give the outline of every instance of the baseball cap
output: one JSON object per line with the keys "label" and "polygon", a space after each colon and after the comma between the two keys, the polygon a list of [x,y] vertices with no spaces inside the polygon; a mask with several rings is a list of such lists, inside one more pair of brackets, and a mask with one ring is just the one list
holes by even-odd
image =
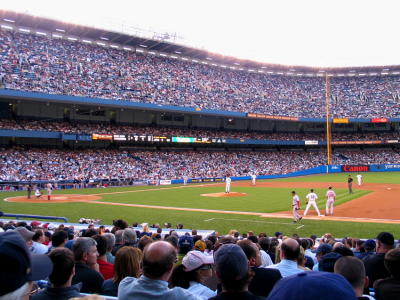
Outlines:
{"label": "baseball cap", "polygon": [[382,232],[378,234],[377,239],[377,240],[386,245],[394,246],[394,237],[391,233],[387,232]]}
{"label": "baseball cap", "polygon": [[209,265],[214,264],[214,260],[213,256],[204,254],[204,253],[197,251],[190,251],[183,257],[182,262],[185,268],[185,271],[189,272],[198,268],[202,266],[203,265]]}
{"label": "baseball cap", "polygon": [[319,271],[329,272],[333,273],[334,271],[334,266],[337,260],[342,257],[342,255],[338,253],[334,252],[330,252],[330,253],[323,255],[321,259],[318,264],[318,267]]}
{"label": "baseball cap", "polygon": [[52,273],[53,265],[50,259],[47,255],[31,255],[22,236],[15,231],[7,231],[9,232],[0,233],[0,258],[1,262],[0,273],[0,296],[2,296],[16,290],[29,281],[33,281],[45,279]]}
{"label": "baseball cap", "polygon": [[332,246],[328,244],[323,244],[319,245],[316,251],[316,254],[322,253],[323,255],[328,253],[332,252]]}
{"label": "baseball cap", "polygon": [[35,233],[31,231],[24,227],[17,227],[14,231],[19,233],[21,236],[26,242],[32,240],[32,238]]}
{"label": "baseball cap", "polygon": [[206,245],[204,241],[200,240],[199,240],[197,241],[196,242],[194,246],[195,248],[196,249],[200,251],[204,251],[206,249]]}
{"label": "baseball cap", "polygon": [[376,242],[374,240],[370,239],[364,242],[364,248],[370,250],[374,250],[376,247]]}
{"label": "baseball cap", "polygon": [[239,280],[245,277],[248,272],[249,268],[248,260],[244,252],[241,247],[235,244],[223,244],[214,254],[214,260],[217,271],[221,280]]}
{"label": "baseball cap", "polygon": [[180,248],[189,249],[190,251],[193,247],[193,238],[191,236],[187,235],[184,235],[180,237],[179,238],[178,244]]}
{"label": "baseball cap", "polygon": [[283,235],[283,233],[281,232],[275,232],[275,237],[277,237],[281,235]]}
{"label": "baseball cap", "polygon": [[37,221],[32,221],[31,224],[32,227],[39,226],[41,225],[41,222]]}
{"label": "baseball cap", "polygon": [[272,290],[267,299],[268,300],[284,300],[288,299],[305,300],[311,299],[316,300],[355,300],[357,299],[352,287],[348,281],[341,275],[327,272],[302,272],[279,280]]}

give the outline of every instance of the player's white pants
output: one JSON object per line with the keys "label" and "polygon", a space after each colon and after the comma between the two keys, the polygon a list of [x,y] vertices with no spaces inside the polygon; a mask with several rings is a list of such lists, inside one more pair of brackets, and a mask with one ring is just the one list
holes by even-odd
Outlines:
{"label": "player's white pants", "polygon": [[308,211],[309,210],[312,205],[316,211],[319,217],[321,215],[319,210],[317,206],[315,201],[309,201],[304,212],[304,216],[306,216]]}
{"label": "player's white pants", "polygon": [[326,214],[333,215],[334,211],[334,200],[327,200],[326,205]]}
{"label": "player's white pants", "polygon": [[299,214],[297,209],[295,208],[297,207],[293,207],[293,217],[295,221],[298,221],[301,217]]}
{"label": "player's white pants", "polygon": [[256,180],[252,180],[252,185],[255,185],[256,184]]}
{"label": "player's white pants", "polygon": [[358,186],[361,186],[362,185],[362,181],[358,181]]}
{"label": "player's white pants", "polygon": [[230,192],[230,184],[226,184],[225,192],[228,193]]}

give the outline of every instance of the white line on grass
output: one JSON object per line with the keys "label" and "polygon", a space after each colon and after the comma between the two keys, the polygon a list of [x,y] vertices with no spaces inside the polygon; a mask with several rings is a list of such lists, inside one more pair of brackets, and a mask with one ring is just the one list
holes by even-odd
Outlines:
{"label": "white line on grass", "polygon": [[205,222],[208,222],[214,220],[234,221],[244,222],[261,223],[272,224],[289,225],[295,226],[296,224],[289,223],[273,222],[264,221],[250,220],[237,219],[229,218],[213,218],[209,219],[203,221]]}
{"label": "white line on grass", "polygon": [[299,229],[305,226],[303,225],[300,226],[295,229]]}

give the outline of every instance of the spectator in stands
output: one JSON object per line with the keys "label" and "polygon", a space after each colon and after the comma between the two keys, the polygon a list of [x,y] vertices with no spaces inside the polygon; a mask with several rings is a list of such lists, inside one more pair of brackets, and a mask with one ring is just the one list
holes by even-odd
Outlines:
{"label": "spectator in stands", "polygon": [[358,257],[343,256],[337,260],[334,266],[334,273],[339,274],[345,277],[351,285],[355,293],[359,300],[369,300],[367,299],[375,300],[368,295],[363,295],[364,288],[368,287],[368,277],[366,276],[365,269],[363,262]]}
{"label": "spectator in stands", "polygon": [[343,276],[337,274],[325,272],[304,272],[284,278],[277,283],[266,300],[286,300],[290,299],[303,300],[350,300],[355,300],[357,299],[351,286]]}
{"label": "spectator in stands", "polygon": [[317,262],[318,263],[314,264],[313,271],[319,271],[319,262],[323,256],[331,252],[332,252],[332,246],[328,244],[320,244],[317,249],[316,252],[316,258]]}
{"label": "spectator in stands", "polygon": [[341,255],[341,254],[335,252],[331,252],[322,256],[318,264],[318,270],[322,272],[328,272],[333,273],[334,271],[334,266],[337,260],[344,256]]}
{"label": "spectator in stands", "polygon": [[363,243],[363,246],[364,252],[361,252],[355,253],[355,256],[361,259],[369,255],[371,255],[375,254],[376,244],[376,243],[374,240],[370,239]]}
{"label": "spectator in stands", "polygon": [[243,241],[238,241],[237,245],[239,245],[245,253],[252,271],[255,273],[249,285],[248,290],[252,293],[259,296],[267,297],[270,292],[275,284],[282,278],[280,271],[276,269],[260,267],[261,265],[261,256],[260,251],[256,244],[248,240],[241,240]]}
{"label": "spectator in stands", "polygon": [[143,299],[143,300],[150,299],[187,299],[189,300],[194,299],[198,300],[199,298],[195,296],[185,289],[179,287],[175,287],[171,289],[168,288],[168,281],[172,273],[174,264],[176,262],[177,256],[176,250],[170,243],[163,241],[160,241],[149,244],[145,249],[143,259],[143,275],[137,279],[133,277],[126,277],[120,282],[118,290],[118,300]]}
{"label": "spectator in stands", "polygon": [[298,267],[297,260],[299,256],[300,250],[300,246],[296,240],[291,238],[288,238],[282,241],[280,257],[281,259],[280,263],[269,266],[268,268],[274,268],[279,270],[283,278],[297,273],[304,272],[305,271]]}
{"label": "spectator in stands", "polygon": [[75,273],[75,266],[74,255],[70,249],[64,248],[56,248],[49,253],[49,257],[53,264],[53,270],[49,277],[49,285],[42,291],[35,295],[30,299],[35,300],[67,300],[73,297],[80,297],[80,289],[81,285],[77,284],[72,286],[72,279]]}
{"label": "spectator in stands", "polygon": [[114,270],[114,274],[113,278],[104,281],[102,288],[102,294],[112,296],[117,296],[119,283],[126,277],[131,277],[138,278],[142,273],[142,267],[141,267],[143,255],[140,249],[128,246],[124,246],[119,250],[115,259]]}
{"label": "spectator in stands", "polygon": [[142,252],[146,246],[150,243],[153,242],[152,238],[146,235],[142,236],[139,240],[138,245],[138,247]]}
{"label": "spectator in stands", "polygon": [[253,271],[249,267],[249,263],[245,253],[240,246],[233,244],[223,244],[214,254],[215,265],[217,278],[220,280],[222,288],[222,292],[210,299],[214,300],[227,299],[266,299],[255,295],[248,291],[248,287],[254,275]]}
{"label": "spectator in stands", "polygon": [[273,264],[272,260],[268,252],[270,245],[270,239],[266,237],[260,237],[258,241],[258,243],[260,247],[261,261],[261,265],[259,266],[265,268],[268,266]]}
{"label": "spectator in stands", "polygon": [[112,254],[111,252],[115,244],[115,235],[111,233],[104,233],[103,235],[107,242],[107,249],[106,253],[107,261],[112,264],[114,264],[115,258]]}
{"label": "spectator in stands", "polygon": [[101,289],[104,279],[100,273],[99,266],[97,262],[98,254],[96,245],[96,241],[92,238],[86,237],[81,237],[76,240],[73,245],[73,250],[75,261],[75,275],[73,278],[72,284],[76,284],[82,282],[81,292],[86,293],[100,293]]}
{"label": "spectator in stands", "polygon": [[25,241],[28,248],[31,249],[32,245],[33,245],[33,241],[32,239],[35,233],[29,230],[25,227],[20,226],[15,229],[15,232],[19,233],[21,236]]}
{"label": "spectator in stands", "polygon": [[400,248],[396,248],[389,251],[385,254],[384,264],[390,275],[390,277],[383,279],[379,279],[375,281],[374,286],[375,292],[375,296],[377,300],[385,300],[400,299]]}
{"label": "spectator in stands", "polygon": [[213,257],[205,254],[198,250],[194,250],[187,253],[182,260],[182,264],[176,265],[173,271],[171,278],[171,283],[172,287],[181,287],[187,290],[193,294],[203,299],[208,299],[215,296],[216,292],[204,285],[204,282],[209,279],[212,275],[212,267],[214,263]]}
{"label": "spectator in stands", "polygon": [[123,246],[123,240],[122,236],[124,231],[122,230],[116,230],[114,234],[115,236],[115,242],[113,248],[111,252],[111,253],[115,258],[116,252],[117,250]]}
{"label": "spectator in stands", "polygon": [[106,255],[107,249],[107,242],[106,238],[101,235],[96,235],[92,237],[96,242],[98,244],[96,245],[98,254],[97,262],[99,266],[99,270],[105,280],[112,278],[114,275],[114,265],[108,262],[107,259]]}
{"label": "spectator in stands", "polygon": [[193,249],[194,245],[193,241],[193,237],[188,234],[187,236],[186,234],[184,235],[179,237],[179,241],[178,244],[179,248],[179,252],[178,259],[180,263],[182,259],[189,251],[190,251]]}
{"label": "spectator in stands", "polygon": [[394,248],[394,237],[391,233],[387,232],[382,232],[378,234],[376,244],[376,254],[367,256],[363,258],[364,266],[365,264],[366,273],[370,280],[369,285],[372,289],[374,282],[378,279],[382,279],[388,277],[390,275],[386,268],[385,269],[384,260],[385,254]]}
{"label": "spectator in stands", "polygon": [[128,246],[137,247],[137,234],[135,230],[131,228],[126,228],[123,230],[122,237],[122,244],[115,247],[113,251],[115,256],[118,251],[118,249],[123,247],[124,246]]}
{"label": "spectator in stands", "polygon": [[32,254],[46,254],[48,251],[48,247],[45,245],[43,243],[45,239],[45,237],[44,233],[42,229],[36,229],[32,238],[33,243],[31,249]]}
{"label": "spectator in stands", "polygon": [[67,242],[68,240],[68,234],[63,230],[59,230],[54,233],[51,238],[51,245],[49,248],[49,252],[56,248],[63,248]]}
{"label": "spectator in stands", "polygon": [[10,231],[0,233],[0,255],[1,259],[0,274],[1,283],[0,286],[0,300],[27,300],[31,292],[33,281],[46,279],[47,277],[52,271],[53,266],[51,260],[45,255],[31,255],[24,239],[16,232]]}

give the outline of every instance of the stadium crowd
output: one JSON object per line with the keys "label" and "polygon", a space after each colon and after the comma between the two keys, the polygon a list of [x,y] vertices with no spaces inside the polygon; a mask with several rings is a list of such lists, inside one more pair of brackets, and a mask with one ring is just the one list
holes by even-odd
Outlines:
{"label": "stadium crowd", "polygon": [[[67,95],[113,99],[123,101],[145,102],[160,105],[169,105],[230,111],[258,113],[273,115],[323,118],[325,113],[325,79],[318,77],[271,75],[227,69],[170,58],[148,55],[65,40],[0,29],[0,85],[7,89]],[[339,118],[348,117],[358,118],[383,117],[400,117],[400,76],[339,77],[331,78],[332,104],[332,115]]]}
{"label": "stadium crowd", "polygon": [[328,233],[319,238],[314,234],[309,237],[285,236],[280,231],[269,237],[266,233],[240,233],[235,229],[224,235],[215,233],[205,236],[199,235],[196,229],[184,231],[179,234],[169,226],[163,229],[159,224],[134,224],[131,228],[125,220],[115,220],[112,227],[90,225],[80,231],[72,226],[34,221],[28,223],[11,221],[0,222],[1,284],[0,299],[16,300],[25,299],[28,294],[32,300],[66,300],[86,294],[100,294],[99,299],[110,297],[117,299],[272,299],[300,300],[304,299],[345,300],[392,300],[400,298],[400,249],[396,244],[393,234],[382,232],[368,240],[353,238],[336,239]]}
{"label": "stadium crowd", "polygon": [[[273,152],[256,152],[244,151],[240,152],[214,151],[129,151],[96,149],[74,150],[10,148],[8,149],[0,149],[0,181],[52,180],[69,180],[130,179],[134,181],[139,181],[157,179],[182,179],[185,175],[189,178],[210,178],[230,176],[248,176],[252,174],[263,175],[286,174],[291,172],[303,170],[326,164],[326,152],[289,151]],[[378,151],[337,151],[333,157],[333,164],[376,164],[397,163],[400,159],[400,153],[390,150],[380,150]]]}
{"label": "stadium crowd", "polygon": [[[0,129],[22,130],[35,131],[45,131],[81,134],[121,134],[144,135],[167,136],[201,137],[214,138],[250,139],[263,140],[281,140],[285,141],[302,140],[315,140],[322,141],[326,140],[325,134],[319,133],[301,133],[287,132],[289,133],[267,132],[264,133],[255,131],[251,132],[243,131],[213,130],[197,129],[158,127],[142,127],[123,125],[118,125],[107,123],[66,122],[53,120],[49,121],[30,120],[20,119],[16,120],[8,119],[4,119],[0,121]],[[373,132],[365,132],[361,133],[357,132],[333,132],[331,138],[335,141],[350,141],[375,140],[379,141],[386,140],[400,139],[400,132],[383,132],[379,133]]]}

